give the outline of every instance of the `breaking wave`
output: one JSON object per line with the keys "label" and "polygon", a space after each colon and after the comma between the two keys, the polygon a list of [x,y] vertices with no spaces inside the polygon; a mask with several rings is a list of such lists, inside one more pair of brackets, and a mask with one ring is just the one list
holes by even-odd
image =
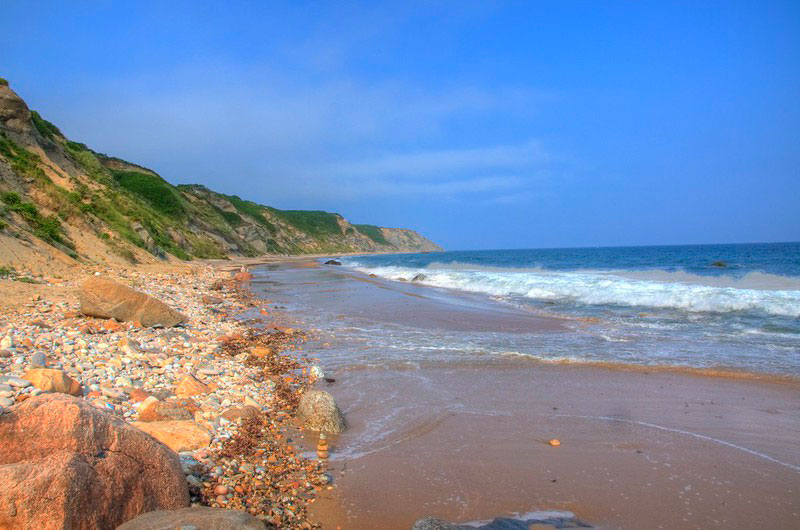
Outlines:
{"label": "breaking wave", "polygon": [[558,271],[542,269],[505,269],[494,267],[468,267],[452,264],[434,263],[424,268],[392,266],[368,266],[355,259],[349,259],[344,264],[362,273],[373,274],[388,280],[410,280],[419,273],[426,276],[419,284],[504,297],[521,297],[533,300],[580,305],[604,305],[683,310],[693,312],[740,312],[800,318],[800,279],[754,272],[740,278],[700,276],[678,271]]}

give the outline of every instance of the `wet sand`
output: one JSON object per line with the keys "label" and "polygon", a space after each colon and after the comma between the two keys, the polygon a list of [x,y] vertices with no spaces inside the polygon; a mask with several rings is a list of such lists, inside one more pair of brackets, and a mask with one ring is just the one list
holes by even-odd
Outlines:
{"label": "wet sand", "polygon": [[[503,368],[490,367],[427,369],[420,372],[363,371],[343,376],[348,382],[329,388],[342,404],[351,427],[333,446],[345,452],[332,466],[344,515],[338,522],[343,528],[407,528],[427,514],[453,521],[466,522],[541,510],[569,510],[589,524],[606,528],[795,528],[800,524],[800,393],[797,388],[671,374],[618,372],[594,368],[520,365]],[[408,413],[393,419],[405,427],[376,445],[354,450],[349,446],[400,401]],[[562,446],[552,448],[546,441],[558,438]]]}
{"label": "wet sand", "polygon": [[[791,380],[772,383],[745,378],[709,377],[643,368],[632,371],[580,365],[550,365],[512,358],[407,364],[348,362],[340,354],[326,359],[326,349],[320,348],[320,360],[336,363],[336,383],[324,387],[336,397],[350,424],[348,431],[332,442],[331,471],[337,488],[315,505],[314,514],[328,528],[408,528],[418,519],[429,515],[461,523],[542,510],[567,510],[594,527],[611,528],[798,528],[800,519],[800,385]],[[378,321],[397,319],[410,326],[456,329],[537,329],[563,334],[558,322],[498,307],[489,309],[467,296],[454,300],[417,286],[353,278],[344,273],[323,268],[294,277],[288,269],[273,269],[268,287],[271,299],[289,301],[298,297],[337,317],[366,317]],[[554,437],[562,442],[558,448],[546,443]]]}

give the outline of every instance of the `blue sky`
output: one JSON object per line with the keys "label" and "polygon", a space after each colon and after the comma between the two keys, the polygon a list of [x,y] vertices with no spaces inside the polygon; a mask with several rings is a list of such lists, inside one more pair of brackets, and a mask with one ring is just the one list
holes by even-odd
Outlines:
{"label": "blue sky", "polygon": [[800,240],[800,2],[466,2],[41,2],[5,0],[0,21],[0,73],[27,102],[71,137],[100,151],[152,167],[173,183],[195,182],[281,208],[323,209],[340,213],[352,221],[415,228],[451,249],[584,246]]}

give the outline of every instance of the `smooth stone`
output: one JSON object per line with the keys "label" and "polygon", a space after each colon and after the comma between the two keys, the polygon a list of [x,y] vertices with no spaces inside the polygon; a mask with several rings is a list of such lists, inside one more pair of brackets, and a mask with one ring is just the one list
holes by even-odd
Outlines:
{"label": "smooth stone", "polygon": [[0,406],[5,407],[9,407],[14,406],[15,402],[12,398],[8,397],[0,397]]}
{"label": "smooth stone", "polygon": [[121,391],[116,389],[110,388],[101,388],[102,394],[114,400],[119,401],[127,400],[127,396]]}
{"label": "smooth stone", "polygon": [[37,352],[32,355],[31,360],[31,365],[39,367],[47,367],[47,358],[45,354],[41,352]]}
{"label": "smooth stone", "polygon": [[10,335],[6,335],[1,341],[0,339],[0,349],[6,350],[15,348],[14,338]]}
{"label": "smooth stone", "polygon": [[29,381],[15,376],[8,376],[6,383],[13,387],[20,388],[25,388],[33,384]]}

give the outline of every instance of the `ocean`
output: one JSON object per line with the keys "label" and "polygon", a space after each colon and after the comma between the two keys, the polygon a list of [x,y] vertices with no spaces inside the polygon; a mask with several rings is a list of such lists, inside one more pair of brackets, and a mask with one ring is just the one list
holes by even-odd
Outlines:
{"label": "ocean", "polygon": [[[800,243],[767,244],[706,245],[549,249],[461,251],[435,253],[351,256],[342,258],[343,268],[398,284],[424,274],[413,285],[428,288],[430,296],[462,293],[472,295],[471,303],[494,303],[536,315],[561,319],[570,333],[481,331],[452,333],[441,330],[427,333],[392,325],[381,332],[386,341],[378,349],[406,350],[405,361],[448,361],[454,357],[520,356],[547,362],[601,362],[747,371],[800,376]],[[375,328],[363,318],[355,327]]]}
{"label": "ocean", "polygon": [[304,348],[329,378],[317,384],[336,398],[350,427],[331,441],[330,471],[346,512],[343,528],[408,528],[423,515],[436,515],[452,521],[469,522],[546,510],[567,510],[602,528],[686,528],[757,527],[770,519],[775,527],[796,527],[798,470],[797,430],[800,365],[800,243],[777,244],[475,251],[340,257],[342,266],[324,265],[328,258],[271,263],[254,269],[253,289],[290,325],[309,332]]}

